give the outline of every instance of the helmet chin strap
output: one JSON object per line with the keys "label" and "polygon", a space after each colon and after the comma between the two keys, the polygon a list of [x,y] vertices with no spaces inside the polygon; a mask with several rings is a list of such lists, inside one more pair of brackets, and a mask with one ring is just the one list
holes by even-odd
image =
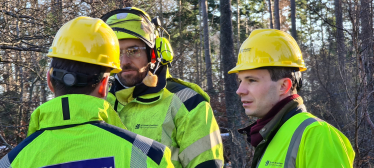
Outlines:
{"label": "helmet chin strap", "polygon": [[293,74],[295,78],[295,81],[297,84],[296,90],[300,90],[302,86],[302,79],[300,71],[293,71]]}
{"label": "helmet chin strap", "polygon": [[150,68],[151,73],[152,71],[153,69],[153,75],[156,75],[156,73],[160,66],[160,61],[156,61],[156,63],[149,62],[148,64]]}

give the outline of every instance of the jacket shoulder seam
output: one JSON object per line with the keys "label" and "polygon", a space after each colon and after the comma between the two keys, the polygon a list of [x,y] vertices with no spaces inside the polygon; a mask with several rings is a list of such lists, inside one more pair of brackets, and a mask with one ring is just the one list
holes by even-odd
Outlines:
{"label": "jacket shoulder seam", "polygon": [[176,82],[170,81],[168,79],[166,89],[170,92],[177,96],[183,104],[184,104],[188,111],[192,111],[195,108],[202,102],[207,102],[204,97],[197,92],[190,88],[184,85],[180,84]]}

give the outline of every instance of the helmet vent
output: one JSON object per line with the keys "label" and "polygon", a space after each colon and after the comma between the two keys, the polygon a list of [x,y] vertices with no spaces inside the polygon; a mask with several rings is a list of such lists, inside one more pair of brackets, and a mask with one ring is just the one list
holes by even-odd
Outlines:
{"label": "helmet vent", "polygon": [[98,58],[98,61],[102,63],[108,63],[109,61],[108,60],[108,56],[106,55],[100,54]]}

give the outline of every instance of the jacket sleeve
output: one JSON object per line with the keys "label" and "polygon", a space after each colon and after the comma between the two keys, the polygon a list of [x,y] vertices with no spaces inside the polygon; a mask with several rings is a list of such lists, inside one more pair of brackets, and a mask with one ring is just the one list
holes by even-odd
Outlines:
{"label": "jacket sleeve", "polygon": [[181,163],[182,167],[189,168],[219,168],[223,167],[223,147],[219,128],[214,116],[212,109],[210,105],[207,101],[201,101],[197,106],[192,109],[188,110],[188,104],[186,104],[188,112],[179,126],[177,126],[178,131],[177,136],[177,140],[180,147],[178,156]]}
{"label": "jacket sleeve", "polygon": [[300,143],[300,146],[296,162],[296,167],[303,168],[318,168],[333,167],[352,168],[355,154],[349,141],[345,135],[335,128],[329,124],[323,121],[318,123],[317,125],[305,131],[302,139]]}
{"label": "jacket sleeve", "polygon": [[171,160],[171,152],[169,148],[167,147],[165,147],[165,149],[164,154],[161,160],[160,164],[156,164],[153,160],[151,165],[150,163],[148,166],[148,167],[152,167],[153,168],[153,167],[162,168],[174,168],[174,166]]}

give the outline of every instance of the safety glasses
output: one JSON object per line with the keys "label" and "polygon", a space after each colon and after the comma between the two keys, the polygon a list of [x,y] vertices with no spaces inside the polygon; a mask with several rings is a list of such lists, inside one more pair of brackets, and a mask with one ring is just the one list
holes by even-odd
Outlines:
{"label": "safety glasses", "polygon": [[129,47],[129,48],[122,50],[120,50],[120,58],[124,58],[122,57],[125,56],[125,55],[130,58],[136,58],[140,57],[141,50],[146,50],[146,47]]}

